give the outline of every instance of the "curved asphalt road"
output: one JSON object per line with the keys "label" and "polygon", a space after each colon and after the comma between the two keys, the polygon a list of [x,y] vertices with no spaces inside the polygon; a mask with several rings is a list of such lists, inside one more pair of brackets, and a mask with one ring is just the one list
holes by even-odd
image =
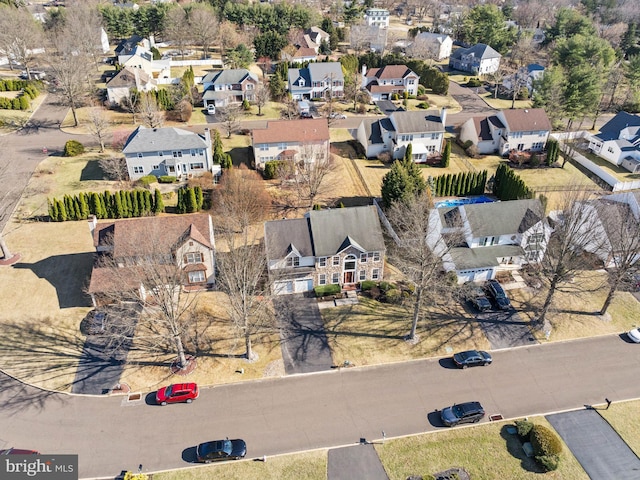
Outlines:
{"label": "curved asphalt road", "polygon": [[489,414],[499,413],[508,418],[581,408],[586,404],[601,404],[606,397],[615,401],[640,397],[640,387],[634,380],[640,373],[640,346],[628,343],[619,335],[562,343],[555,343],[494,352],[494,363],[490,367],[461,370],[454,369],[449,359],[432,359],[382,366],[337,370],[321,373],[203,388],[199,399],[191,405],[154,406],[141,401],[128,403],[125,397],[87,397],[48,393],[24,386],[7,377],[0,377],[0,449],[9,446],[36,449],[42,453],[79,454],[80,478],[116,476],[122,469],[136,469],[139,464],[147,471],[187,467],[193,459],[195,444],[217,438],[244,438],[248,444],[248,458],[359,443],[361,438],[371,441],[381,439],[383,429],[388,438],[441,429],[436,410],[456,402],[480,400]]}

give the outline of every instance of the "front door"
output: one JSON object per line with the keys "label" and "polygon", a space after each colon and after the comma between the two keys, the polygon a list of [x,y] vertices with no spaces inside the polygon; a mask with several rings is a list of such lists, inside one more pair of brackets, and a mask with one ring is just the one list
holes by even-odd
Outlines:
{"label": "front door", "polygon": [[343,283],[346,284],[350,284],[354,283],[354,273],[356,272],[350,271],[345,271],[344,274],[344,278]]}

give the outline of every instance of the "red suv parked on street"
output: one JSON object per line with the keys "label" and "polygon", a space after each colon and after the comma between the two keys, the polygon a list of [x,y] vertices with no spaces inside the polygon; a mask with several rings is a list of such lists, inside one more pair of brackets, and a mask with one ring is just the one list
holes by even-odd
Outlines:
{"label": "red suv parked on street", "polygon": [[196,383],[186,383],[182,384],[173,384],[159,389],[156,394],[156,403],[163,406],[169,403],[179,403],[183,402],[190,403],[199,396],[199,391]]}

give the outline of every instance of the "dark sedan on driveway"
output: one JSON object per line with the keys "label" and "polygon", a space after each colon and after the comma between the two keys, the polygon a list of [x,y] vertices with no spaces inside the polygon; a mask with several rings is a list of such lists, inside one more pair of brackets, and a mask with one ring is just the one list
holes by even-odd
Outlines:
{"label": "dark sedan on driveway", "polygon": [[466,368],[470,366],[484,366],[488,365],[492,363],[492,358],[490,354],[485,351],[471,350],[467,351],[461,352],[453,354],[453,360],[456,365],[460,368]]}
{"label": "dark sedan on driveway", "polygon": [[507,310],[511,308],[510,301],[500,283],[496,280],[489,280],[487,283],[487,290],[489,294],[495,301],[499,309],[503,310]]}
{"label": "dark sedan on driveway", "polygon": [[491,303],[486,296],[484,290],[480,286],[472,285],[467,296],[467,297],[473,306],[477,311],[483,312],[488,311],[492,309]]}
{"label": "dark sedan on driveway", "polygon": [[196,453],[198,462],[208,463],[216,461],[233,460],[237,460],[245,457],[247,452],[245,440],[239,439],[229,440],[228,438],[223,440],[217,440],[203,443],[198,445]]}

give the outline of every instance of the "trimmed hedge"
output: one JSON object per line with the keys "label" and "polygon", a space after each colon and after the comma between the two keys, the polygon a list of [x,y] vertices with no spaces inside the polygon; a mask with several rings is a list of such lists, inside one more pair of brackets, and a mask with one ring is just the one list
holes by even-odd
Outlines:
{"label": "trimmed hedge", "polygon": [[64,157],[74,157],[83,154],[85,151],[83,144],[75,140],[69,140],[65,143],[64,152]]}
{"label": "trimmed hedge", "polygon": [[366,291],[370,290],[374,287],[375,287],[377,282],[372,280],[366,280],[361,282],[361,289],[362,291]]}
{"label": "trimmed hedge", "polygon": [[534,425],[530,433],[530,441],[532,445],[535,456],[544,456],[557,455],[562,452],[562,444],[559,437],[551,430],[543,425]]}
{"label": "trimmed hedge", "polygon": [[327,285],[320,285],[315,287],[314,289],[316,297],[320,297],[337,294],[341,292],[341,286],[338,284],[331,284]]}
{"label": "trimmed hedge", "polygon": [[142,177],[137,180],[137,181],[140,186],[147,187],[152,183],[154,183],[158,181],[157,177],[154,175],[150,174]]}
{"label": "trimmed hedge", "polygon": [[265,164],[264,171],[263,175],[265,179],[269,180],[277,178],[278,173],[279,166],[284,162],[280,161],[267,161]]}
{"label": "trimmed hedge", "polygon": [[177,181],[177,177],[173,176],[169,176],[165,175],[166,176],[162,176],[158,177],[158,182],[161,183],[167,184],[170,183],[174,183]]}
{"label": "trimmed hedge", "polygon": [[531,431],[534,425],[532,422],[525,420],[518,420],[514,422],[517,429],[518,436],[522,439],[528,440]]}

